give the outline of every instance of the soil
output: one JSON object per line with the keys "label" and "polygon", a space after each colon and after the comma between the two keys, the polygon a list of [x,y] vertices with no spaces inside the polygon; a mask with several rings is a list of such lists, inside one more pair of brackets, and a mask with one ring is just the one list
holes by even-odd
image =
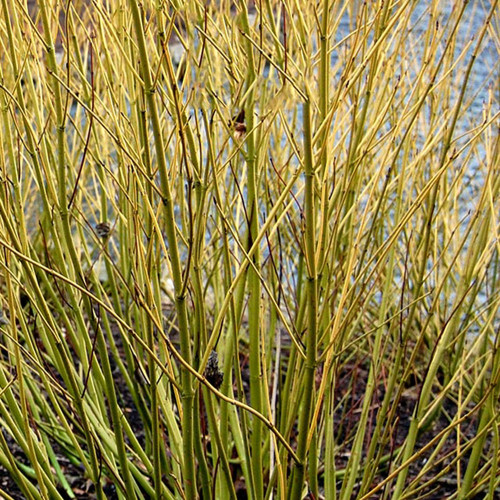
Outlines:
{"label": "soil", "polygon": [[[338,376],[336,390],[337,408],[334,415],[338,441],[349,443],[344,450],[338,450],[336,463],[338,470],[344,469],[348,461],[353,435],[359,421],[368,372],[367,367],[360,362],[344,366]],[[456,434],[451,432],[439,455],[438,466],[431,470],[428,475],[420,479],[421,485],[434,478],[439,471],[444,472],[441,477],[422,489],[414,499],[447,499],[456,492],[457,486],[456,467],[445,468],[453,458],[453,452],[456,448]],[[388,443],[384,449],[384,454],[397,448],[404,440],[408,431],[419,390],[418,381],[413,380],[403,393],[397,408],[397,425],[392,430]],[[85,477],[81,468],[68,460],[56,442],[52,442],[53,448],[62,469],[77,499],[87,499],[91,500],[95,498],[93,486]],[[119,371],[115,369],[116,385],[121,407],[126,411],[131,425],[140,442],[145,439],[140,416],[123,378],[119,376]],[[447,415],[454,415],[457,407],[450,399],[443,402],[443,410],[429,428],[418,437],[416,449],[420,449],[450,424]],[[0,465],[0,488],[15,500],[21,500],[25,498],[5,468]],[[407,484],[413,481],[419,473],[422,466],[432,453],[433,449],[422,454],[418,462],[410,465]],[[4,438],[17,460],[23,463],[27,463],[25,455],[9,434],[3,429]],[[239,499],[247,498],[246,488],[238,470],[233,470],[236,490]],[[478,417],[475,414],[463,429],[463,440],[474,437]],[[248,389],[248,357],[242,354],[240,362],[244,386]],[[112,500],[118,498],[114,485],[110,482],[104,486],[106,497]],[[378,408],[377,397],[375,401],[367,425],[374,427]],[[372,487],[384,479],[384,474],[388,471],[380,471],[373,481]],[[383,400],[383,383],[379,387],[378,402]],[[486,498],[483,493],[470,498],[474,500]],[[383,489],[370,498],[382,498]],[[63,498],[71,498],[60,488],[60,493]],[[115,341],[121,351],[121,343],[118,335]],[[352,498],[358,498],[355,491]],[[389,469],[390,458],[386,465]],[[467,464],[463,460],[462,468]],[[364,450],[368,450],[368,442]]]}

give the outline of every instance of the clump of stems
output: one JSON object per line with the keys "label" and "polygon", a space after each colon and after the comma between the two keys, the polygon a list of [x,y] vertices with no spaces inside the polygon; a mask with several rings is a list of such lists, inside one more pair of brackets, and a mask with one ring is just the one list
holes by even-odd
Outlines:
{"label": "clump of stems", "polygon": [[10,2],[0,0],[0,114],[0,470],[26,499],[77,498],[83,483],[97,499],[109,498],[111,485],[121,498],[237,498],[244,491],[249,498],[423,498],[433,494],[457,499],[498,497],[500,351],[499,302],[500,162],[498,2],[370,2],[222,1]]}

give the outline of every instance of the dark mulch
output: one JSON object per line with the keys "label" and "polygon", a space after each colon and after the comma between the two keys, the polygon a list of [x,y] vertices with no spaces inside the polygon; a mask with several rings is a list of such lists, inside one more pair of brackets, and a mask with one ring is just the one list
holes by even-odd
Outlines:
{"label": "dark mulch", "polygon": [[[359,422],[368,375],[368,368],[361,365],[348,365],[342,369],[336,389],[336,399],[339,404],[334,417],[340,435],[337,441],[352,443]],[[438,500],[447,499],[457,491],[457,473],[456,465],[448,468],[453,458],[457,443],[456,432],[451,432],[439,453],[436,465],[418,480],[418,487],[430,482],[413,498]],[[390,457],[404,442],[408,433],[412,417],[420,392],[420,382],[410,378],[399,400],[392,403],[395,407],[395,422],[385,443],[380,443],[378,452]],[[425,431],[420,432],[416,443],[415,451],[421,450],[444,429],[448,428],[451,420],[458,410],[456,404],[449,399],[444,399],[441,410]],[[410,465],[406,484],[415,481],[421,470],[436,448],[432,447],[419,457],[419,459]],[[377,414],[384,396],[384,385],[380,383],[367,424],[368,429],[373,428],[377,420]],[[474,438],[477,425],[477,413],[474,413],[470,420],[461,426],[462,441]],[[391,457],[385,464],[386,468],[379,470],[371,485],[372,489],[388,476],[391,465]],[[350,456],[350,448],[346,448],[345,452],[340,451],[337,455],[336,465],[339,471],[346,467]],[[390,491],[381,490],[370,498],[382,498],[385,491],[386,497],[391,498]],[[467,455],[461,458],[462,475],[467,465]],[[366,441],[363,454],[367,453],[370,443]],[[386,489],[394,486],[395,482],[386,484]],[[436,479],[437,475],[443,471],[442,476]],[[341,405],[342,398],[348,396]],[[476,500],[484,497],[477,495]],[[343,411],[346,406],[349,411]]]}
{"label": "dark mulch", "polygon": [[[334,416],[336,427],[336,441],[348,443],[344,450],[338,450],[336,467],[340,470],[346,466],[349,458],[351,443],[359,421],[368,374],[366,363],[361,362],[343,366],[338,374],[336,391],[337,405]],[[419,393],[419,380],[410,380],[397,405],[397,425],[392,429],[387,443],[383,443],[383,454],[389,453],[403,443],[408,431],[412,415]],[[61,467],[77,499],[95,499],[93,486],[84,476],[81,468],[66,458],[62,450],[56,442],[51,442]],[[115,368],[115,380],[121,406],[126,413],[129,421],[140,442],[144,443],[145,437],[141,418],[123,378]],[[451,467],[440,478],[421,491],[416,498],[437,500],[449,498],[457,489],[456,467]],[[456,413],[456,404],[445,398],[442,410],[426,431],[420,434],[415,449],[420,449],[449,424],[449,417]],[[452,432],[439,455],[443,460],[422,479],[421,484],[432,479],[439,472],[445,469],[452,459],[456,444],[456,435]],[[0,465],[0,488],[16,500],[20,500],[25,498],[5,468]],[[373,427],[376,422],[378,408],[383,398],[384,384],[380,382],[367,426]],[[408,483],[418,476],[423,464],[434,450],[430,449],[409,467]],[[27,464],[26,456],[12,438],[3,430],[4,436],[17,461]],[[477,414],[461,428],[463,435],[461,440],[473,438],[477,424]],[[247,498],[245,485],[241,480],[240,471],[235,468],[233,471],[239,499]],[[241,355],[241,370],[245,392],[248,390],[248,356]],[[109,499],[118,498],[114,485],[110,483],[105,486],[105,493]],[[384,479],[390,466],[390,459],[386,464],[387,470],[380,470],[373,482],[372,487]],[[115,339],[119,351],[123,351],[120,339],[118,335]],[[462,471],[466,465],[466,459],[461,460]],[[61,488],[60,492],[63,498],[69,498]],[[477,495],[474,500],[484,499],[484,495]],[[371,498],[379,498],[384,490]],[[365,443],[365,452],[370,444]]]}

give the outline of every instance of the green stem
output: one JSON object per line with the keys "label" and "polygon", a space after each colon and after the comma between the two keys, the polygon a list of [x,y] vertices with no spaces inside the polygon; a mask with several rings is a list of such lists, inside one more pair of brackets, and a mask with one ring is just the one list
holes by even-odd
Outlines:
{"label": "green stem", "polygon": [[[186,301],[186,291],[184,287],[176,233],[176,225],[171,187],[165,155],[165,149],[155,97],[155,87],[152,79],[143,26],[138,4],[136,0],[129,0],[142,68],[142,74],[147,105],[150,116],[159,171],[166,223],[166,235],[168,246],[175,292],[175,302],[178,318],[181,348],[181,353],[185,361],[191,366],[191,351]],[[193,412],[194,394],[192,386],[192,377],[189,371],[181,366],[182,402],[183,456],[183,469],[185,494],[188,499],[197,499],[193,438]]]}
{"label": "green stem", "polygon": [[[246,138],[247,196],[248,235],[247,242],[247,252],[251,248],[259,233],[259,210],[257,202],[257,152],[255,146],[254,116],[255,86],[255,71],[253,49],[250,39],[250,29],[246,2],[241,2],[242,10],[241,20],[245,38],[246,53],[248,61],[248,69],[246,79],[246,86],[248,93],[245,105],[246,129],[247,129]],[[260,322],[261,288],[259,276],[255,269],[260,269],[260,252],[257,247],[252,259],[255,267],[249,266],[247,271],[249,300],[248,317],[249,340],[250,396],[251,406],[260,413],[262,413],[262,383],[261,360],[260,331]],[[254,499],[257,500],[263,497],[262,432],[263,428],[260,420],[254,417],[252,421],[251,447],[252,453],[252,471],[255,483]]]}
{"label": "green stem", "polygon": [[304,139],[305,210],[305,258],[307,270],[307,282],[306,286],[307,306],[306,358],[304,371],[303,386],[304,392],[302,398],[299,417],[297,455],[300,462],[294,465],[291,488],[288,498],[292,500],[300,499],[304,481],[306,456],[307,456],[307,440],[309,429],[311,424],[310,419],[314,396],[314,380],[316,367],[317,345],[317,310],[318,306],[316,262],[315,257],[315,230],[316,222],[314,191],[315,175],[312,151],[311,104],[309,99],[303,105]]}

